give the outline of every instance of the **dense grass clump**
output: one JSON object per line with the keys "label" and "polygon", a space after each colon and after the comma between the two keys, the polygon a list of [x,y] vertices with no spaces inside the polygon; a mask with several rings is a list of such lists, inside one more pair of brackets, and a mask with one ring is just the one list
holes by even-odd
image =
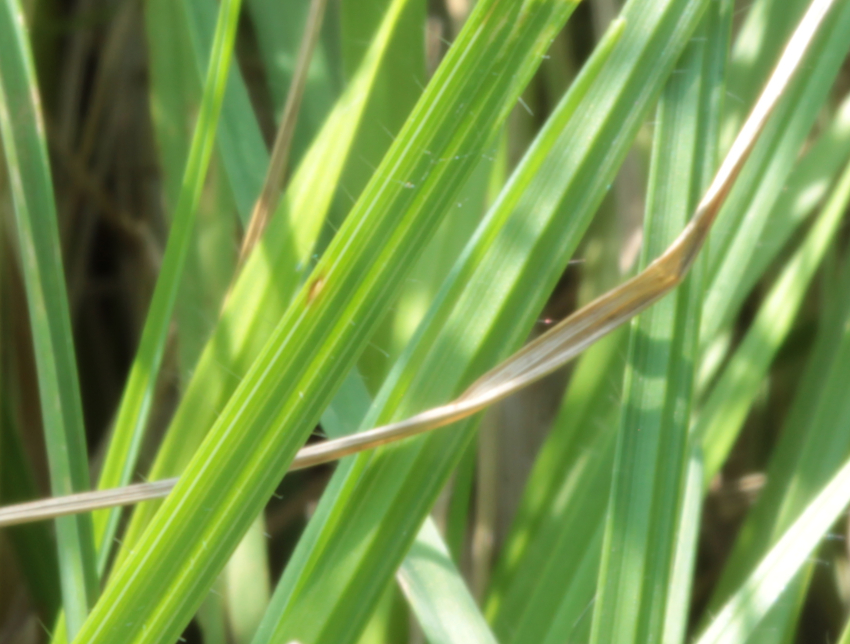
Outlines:
{"label": "dense grass clump", "polygon": [[[845,509],[850,500],[850,267],[845,224],[850,193],[849,3],[845,0],[252,0],[0,1],[0,203],[5,213],[0,268],[0,505],[176,478],[167,498],[0,529],[0,642],[315,644],[391,642],[638,643],[850,642]],[[479,393],[503,376],[478,379],[577,309],[650,266],[685,229],[797,26],[820,8],[827,13],[717,215],[707,244],[676,289],[582,353],[576,363],[451,426],[285,475],[301,447],[402,420],[457,399],[476,380]]]}

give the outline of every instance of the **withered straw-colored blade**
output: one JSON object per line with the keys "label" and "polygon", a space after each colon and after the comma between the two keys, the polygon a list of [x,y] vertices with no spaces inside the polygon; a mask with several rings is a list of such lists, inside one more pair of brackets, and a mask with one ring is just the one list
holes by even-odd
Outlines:
{"label": "withered straw-colored blade", "polygon": [[[345,456],[419,434],[461,420],[525,387],[562,366],[600,338],[624,323],[672,290],[684,278],[703,244],[718,212],[764,126],[811,42],[816,30],[835,0],[814,0],[791,39],[759,100],[744,125],[687,227],[670,248],[637,276],[600,297],[575,313],[477,380],[458,398],[449,404],[423,412],[408,419],[342,438],[308,446],[299,451],[289,469],[296,470],[336,460]],[[176,478],[150,483],[143,483],[113,490],[89,492],[0,508],[0,527],[122,505],[163,497],[175,486]]]}
{"label": "withered straw-colored blade", "polygon": [[277,205],[286,174],[291,144],[299,111],[306,86],[312,56],[319,37],[327,0],[311,0],[309,11],[294,71],[280,123],[276,136],[262,191],[255,205],[244,236],[238,260],[239,266],[243,265],[264,231],[271,215]]}

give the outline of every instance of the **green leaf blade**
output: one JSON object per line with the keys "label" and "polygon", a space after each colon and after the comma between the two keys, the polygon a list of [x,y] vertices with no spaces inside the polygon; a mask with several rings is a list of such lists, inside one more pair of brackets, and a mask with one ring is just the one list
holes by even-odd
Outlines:
{"label": "green leaf blade", "polygon": [[[691,566],[695,542],[685,544],[683,562],[677,558],[682,534],[694,534],[681,524],[684,515],[690,447],[689,422],[702,295],[702,258],[680,287],[632,321],[621,417],[590,642],[678,641],[683,637],[681,616],[687,605],[687,587],[674,589],[669,582],[677,573],[677,565]],[[717,19],[704,38],[696,39],[682,57],[680,73],[671,75],[659,104],[644,227],[644,245],[641,263],[644,267],[667,248],[685,226],[713,169],[709,132],[717,132],[710,118],[703,119],[702,104],[724,80],[705,74],[706,41],[720,40],[728,29]]]}
{"label": "green leaf blade", "polygon": [[[190,148],[181,189],[158,279],[146,318],[139,347],[120,403],[115,427],[99,482],[100,490],[128,484],[133,474],[145,428],[150,415],[156,381],[165,349],[169,328],[190,246],[199,202],[213,148],[234,46],[241,0],[222,2],[220,15],[217,25],[200,113]],[[104,570],[121,512],[117,509],[97,514],[95,520],[95,536],[100,552],[100,569]]]}
{"label": "green leaf blade", "polygon": [[[315,269],[312,280],[298,296],[190,464],[180,482],[112,578],[77,640],[95,643],[110,641],[120,633],[131,642],[156,641],[175,636],[188,620],[230,552],[271,493],[284,470],[357,357],[377,321],[379,306],[398,286],[415,257],[414,248],[439,219],[454,191],[472,168],[471,159],[436,166],[425,150],[438,160],[481,149],[507,115],[507,108],[537,65],[551,24],[575,5],[530,2],[524,15],[516,4],[499,1],[480,4],[420,102],[349,218]],[[457,119],[458,105],[465,105],[469,112]],[[528,30],[517,34],[517,17]]]}
{"label": "green leaf blade", "polygon": [[[0,8],[0,124],[18,232],[18,240],[35,351],[42,416],[47,446],[52,493],[58,495],[87,490],[89,482],[85,432],[68,302],[63,270],[52,182],[33,62],[22,9],[16,0],[5,0]],[[63,607],[67,611],[71,633],[79,630],[96,595],[97,581],[91,516],[79,515],[56,520]]]}

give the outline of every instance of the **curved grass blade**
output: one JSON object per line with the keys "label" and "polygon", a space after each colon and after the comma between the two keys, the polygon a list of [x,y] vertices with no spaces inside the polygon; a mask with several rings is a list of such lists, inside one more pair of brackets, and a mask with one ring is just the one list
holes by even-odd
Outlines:
{"label": "curved grass blade", "polygon": [[[586,71],[557,110],[457,266],[438,303],[417,333],[417,343],[408,349],[370,414],[370,421],[393,418],[446,397],[488,361],[520,342],[578,241],[630,141],[676,57],[669,50],[681,50],[689,38],[699,13],[683,5],[645,6],[635,3],[620,41],[612,37],[606,44],[614,50],[594,57],[592,67],[608,59],[604,72],[618,76],[595,88],[592,81],[598,68]],[[344,588],[357,589],[358,606],[363,606],[365,589],[376,596],[386,575],[393,570],[410,541],[410,530],[418,526],[471,435],[469,425],[404,445],[398,445],[343,462],[280,583],[272,604],[282,613],[275,629],[257,643],[303,637],[312,641],[341,637],[334,624],[352,624],[354,595],[345,596]],[[532,354],[523,352],[472,386],[456,405],[484,399],[487,386],[494,381],[502,385],[532,362]],[[565,191],[575,191],[575,199],[566,202],[583,206],[573,217],[558,217],[556,207]],[[583,156],[595,144],[607,151],[604,161]],[[334,569],[332,588],[315,570]],[[639,110],[623,86],[639,89]],[[646,46],[646,32],[659,34],[653,47]],[[516,248],[518,237],[534,245],[524,250]],[[576,131],[583,132],[582,146],[576,145]],[[325,624],[314,624],[319,610]],[[533,356],[543,361],[543,351]]]}
{"label": "curved grass blade", "polygon": [[[354,436],[308,447],[301,450],[292,465],[296,469],[334,460],[353,453],[381,445],[465,418],[550,373],[567,362],[589,345],[662,297],[683,278],[705,238],[712,221],[754,144],[772,109],[802,58],[819,22],[831,6],[831,0],[815,1],[811,11],[788,45],[760,100],[720,168],[697,209],[697,213],[676,241],[641,274],[597,299],[481,377],[452,403],[423,412],[405,420],[382,426]],[[301,294],[308,303],[315,299],[315,282]],[[574,103],[566,99],[562,105],[565,114],[571,115]],[[143,486],[134,486],[133,494],[138,496]],[[162,481],[159,486],[166,489],[170,483]],[[613,30],[615,36],[622,24]]]}
{"label": "curved grass blade", "polygon": [[[16,0],[4,0],[0,5],[0,129],[17,225],[18,238],[37,367],[42,418],[47,446],[52,493],[59,495],[89,489],[89,480],[85,432],[70,317],[62,263],[55,202],[34,66],[21,6]],[[72,634],[79,630],[96,596],[97,580],[91,516],[59,518],[56,524],[62,599]]]}
{"label": "curved grass blade", "polygon": [[[451,433],[435,435],[407,446],[397,446],[360,457],[337,477],[311,525],[288,568],[273,600],[282,613],[276,625],[261,642],[302,638],[312,641],[352,636],[340,633],[337,624],[349,626],[363,607],[366,588],[375,597],[386,575],[409,540],[410,529],[417,524],[469,438],[469,431]],[[446,313],[433,313],[418,335],[419,344],[405,356],[410,375],[402,377],[402,385],[394,392],[387,384],[378,400],[387,402],[374,408],[370,420],[378,420],[391,414],[402,416],[413,406],[426,406],[430,398],[440,399],[464,374],[466,367],[456,356],[467,355],[471,363],[483,359],[473,347],[456,345],[458,335],[467,342],[476,337],[475,326],[488,324],[479,302],[485,301],[493,308],[511,291],[503,284],[495,285],[493,275],[506,273],[504,258],[499,258],[499,267],[480,267],[480,277],[487,288],[479,288],[468,302],[451,292],[460,290],[463,281],[447,286],[440,304]],[[507,389],[507,382],[541,374],[545,369],[546,360],[557,352],[534,351],[542,346],[558,345],[559,338],[549,335],[496,370],[471,387],[454,408],[441,410],[448,417],[466,403],[471,407],[478,394],[483,398],[487,389],[494,398],[493,384]],[[609,310],[612,327],[616,314],[638,308],[657,293],[651,272],[644,291],[638,289],[637,298],[626,301],[626,290],[614,292],[612,299],[596,303],[596,310]],[[724,164],[719,181],[709,193],[703,213],[715,213],[723,194],[743,159],[743,155]],[[590,329],[592,305],[563,328],[578,334],[579,342],[564,341],[560,346],[574,348],[600,328]],[[737,151],[742,154],[750,145],[774,98],[769,91],[742,138]],[[781,86],[791,68],[784,66],[805,50],[806,31],[802,39],[796,39],[770,87],[774,92]],[[531,211],[541,218],[536,209],[517,206],[504,197],[523,217],[523,231],[527,238]],[[687,264],[695,247],[684,241],[672,255]],[[512,299],[510,311],[534,311],[535,307]],[[346,597],[345,588],[357,589],[357,608],[352,607],[353,597]],[[319,570],[334,570],[333,582],[324,582]],[[502,338],[486,338],[501,349],[511,343]],[[455,276],[476,270],[470,265],[460,265]],[[545,191],[524,186],[524,194],[539,194]],[[565,238],[564,233],[551,231],[546,237]],[[464,256],[477,258],[484,253],[477,249]],[[464,334],[458,333],[452,322],[463,325]],[[483,239],[496,234],[486,231],[476,237]],[[636,31],[644,35],[647,30],[642,24]],[[406,372],[398,365],[395,377]],[[540,253],[551,260],[553,253]],[[324,617],[317,625],[319,610]],[[560,159],[560,169],[568,165]],[[682,45],[691,33],[686,31]],[[603,318],[603,329],[610,319]],[[441,314],[450,320],[444,324]],[[428,418],[427,412],[419,420]]]}

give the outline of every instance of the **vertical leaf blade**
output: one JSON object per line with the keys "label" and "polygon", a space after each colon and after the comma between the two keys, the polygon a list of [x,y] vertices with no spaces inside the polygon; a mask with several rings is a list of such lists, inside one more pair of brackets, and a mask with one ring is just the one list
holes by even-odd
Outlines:
{"label": "vertical leaf blade", "polygon": [[[22,8],[16,0],[5,0],[0,7],[0,127],[16,217],[20,252],[35,350],[42,415],[48,451],[52,491],[56,496],[89,489],[87,453],[77,369],[57,224],[56,210],[35,74]],[[70,631],[76,632],[81,626],[95,597],[97,585],[91,519],[89,514],[56,519],[63,604],[68,614]]]}

